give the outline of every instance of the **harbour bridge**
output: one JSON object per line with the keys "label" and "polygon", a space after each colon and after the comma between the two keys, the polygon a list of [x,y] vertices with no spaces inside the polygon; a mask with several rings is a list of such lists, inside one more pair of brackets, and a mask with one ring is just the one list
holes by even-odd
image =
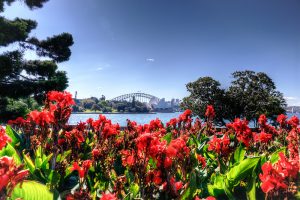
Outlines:
{"label": "harbour bridge", "polygon": [[133,100],[133,98],[137,101],[150,104],[150,105],[158,103],[160,99],[157,97],[149,94],[139,92],[135,93],[132,93],[121,95],[110,100],[113,101],[129,101],[129,102]]}

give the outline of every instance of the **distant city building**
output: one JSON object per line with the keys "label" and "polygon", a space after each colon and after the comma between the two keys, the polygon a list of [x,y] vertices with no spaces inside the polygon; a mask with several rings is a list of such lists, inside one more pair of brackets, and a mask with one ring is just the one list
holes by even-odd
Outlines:
{"label": "distant city building", "polygon": [[166,101],[165,98],[161,98],[158,103],[153,105],[155,111],[161,111],[159,110],[170,111],[177,111],[179,110],[180,100],[178,99],[174,99],[174,98],[170,101]]}

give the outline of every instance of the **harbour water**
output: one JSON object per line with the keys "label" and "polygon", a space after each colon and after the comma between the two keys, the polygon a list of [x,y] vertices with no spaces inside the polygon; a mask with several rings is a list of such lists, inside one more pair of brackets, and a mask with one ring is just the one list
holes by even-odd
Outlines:
{"label": "harbour water", "polygon": [[[181,113],[182,112],[177,112],[173,113],[164,113],[144,114],[146,113],[140,114],[102,114],[104,115],[114,123],[119,123],[120,126],[126,126],[127,124],[127,119],[132,120],[130,121],[135,121],[139,124],[144,124],[148,123],[152,120],[158,118],[164,123],[168,122],[169,120],[173,118],[177,118]],[[79,114],[73,113],[70,118],[69,120],[69,124],[74,125],[81,121],[83,122],[87,120],[89,118],[98,119],[99,115],[100,114],[88,114],[90,113],[84,114]],[[300,119],[300,114],[292,113],[287,113],[288,117],[290,117],[294,115],[298,116]],[[250,122],[250,128],[252,124]]]}

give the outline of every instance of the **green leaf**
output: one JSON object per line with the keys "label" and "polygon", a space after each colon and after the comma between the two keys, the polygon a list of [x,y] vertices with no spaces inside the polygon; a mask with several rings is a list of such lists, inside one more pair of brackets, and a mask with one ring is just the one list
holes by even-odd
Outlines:
{"label": "green leaf", "polygon": [[34,161],[36,168],[40,168],[41,165],[43,161],[42,158],[42,149],[40,145],[37,150],[35,152],[35,161],[34,159],[35,163]]}
{"label": "green leaf", "polygon": [[155,168],[156,168],[156,163],[152,158],[151,156],[148,162],[149,164],[149,165],[152,169]]}
{"label": "green leaf", "polygon": [[225,193],[224,189],[223,188],[224,177],[221,175],[214,175],[211,177],[213,180],[213,186],[212,184],[208,184],[207,186],[209,194],[212,196],[217,197]]}
{"label": "green leaf", "polygon": [[134,180],[134,175],[131,171],[127,169],[126,171],[125,169],[125,175],[129,183],[132,183]]}
{"label": "green leaf", "polygon": [[54,198],[54,196],[52,192],[50,192],[46,185],[44,185],[34,181],[25,181],[21,184],[18,184],[13,190],[10,198],[8,199],[15,199],[20,198],[24,200],[32,200],[36,199],[36,200],[40,199],[47,200],[53,200]]}
{"label": "green leaf", "polygon": [[51,184],[51,185],[55,185],[59,182],[60,178],[60,174],[57,172],[53,170],[47,170],[46,174],[47,176],[47,182]]}
{"label": "green leaf", "polygon": [[45,169],[49,168],[47,166],[49,162],[52,157],[53,153],[52,153],[46,157],[43,161],[41,165],[41,169],[45,170]]}
{"label": "green leaf", "polygon": [[246,191],[246,195],[248,200],[256,200],[256,183],[257,175],[253,170],[252,175],[252,176],[248,178]]}
{"label": "green leaf", "polygon": [[230,188],[230,184],[228,180],[225,178],[223,182],[223,188],[228,198],[228,199],[233,200],[235,200],[234,194],[232,193],[232,189]]}
{"label": "green leaf", "polygon": [[135,183],[134,183],[130,185],[130,191],[132,195],[132,198],[136,198],[136,197],[139,192],[139,185]]}
{"label": "green leaf", "polygon": [[22,139],[18,133],[11,128],[11,126],[7,125],[6,128],[6,133],[12,140],[11,145],[14,147],[19,146],[22,141]]}
{"label": "green leaf", "polygon": [[197,148],[200,146],[200,141],[198,140],[197,139],[195,135],[191,134],[190,136],[191,140],[191,143],[192,141],[194,145],[195,144]]}
{"label": "green leaf", "polygon": [[34,180],[36,180],[43,183],[44,184],[48,183],[47,182],[47,179],[46,178],[40,169],[36,168],[32,174],[34,178]]}
{"label": "green leaf", "polygon": [[195,193],[197,189],[197,180],[196,175],[193,171],[190,175],[190,179],[188,187],[184,192],[180,199],[182,200],[193,199]]}
{"label": "green leaf", "polygon": [[13,157],[15,163],[18,165],[22,164],[21,159],[19,155],[13,146],[9,143],[7,143],[7,144],[0,152],[0,157],[4,156]]}
{"label": "green leaf", "polygon": [[171,141],[172,139],[172,133],[170,132],[171,133],[167,133],[163,138],[163,140],[166,140],[168,145]]}
{"label": "green leaf", "polygon": [[60,162],[66,159],[67,156],[71,154],[72,150],[68,150],[68,151],[63,152],[63,154],[59,154],[56,159],[57,162]]}
{"label": "green leaf", "polygon": [[23,157],[26,165],[29,169],[29,171],[32,173],[30,174],[34,174],[35,168],[35,166],[33,162],[30,157],[23,153]]}
{"label": "green leaf", "polygon": [[282,152],[284,153],[286,149],[286,147],[283,147],[281,148],[276,151],[271,155],[270,160],[272,164],[276,163],[279,159],[279,153]]}
{"label": "green leaf", "polygon": [[244,158],[246,151],[244,147],[240,144],[238,148],[235,150],[234,155],[234,160],[235,164],[237,162],[241,162]]}
{"label": "green leaf", "polygon": [[226,176],[228,180],[228,186],[231,188],[237,184],[247,176],[250,174],[252,174],[253,169],[256,168],[257,165],[260,160],[260,157],[255,157],[251,158],[248,158],[242,161],[237,165],[231,168],[229,172],[226,175]]}

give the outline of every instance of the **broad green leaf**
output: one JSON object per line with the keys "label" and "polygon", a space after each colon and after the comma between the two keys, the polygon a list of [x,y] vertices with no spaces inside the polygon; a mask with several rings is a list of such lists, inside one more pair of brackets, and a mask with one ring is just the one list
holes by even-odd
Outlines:
{"label": "broad green leaf", "polygon": [[257,175],[253,170],[252,175],[252,176],[248,178],[247,183],[246,195],[248,200],[256,200],[256,183]]}
{"label": "broad green leaf", "polygon": [[262,155],[260,162],[260,166],[262,166],[266,161],[267,163],[267,160],[266,155]]}
{"label": "broad green leaf", "polygon": [[221,175],[214,175],[212,176],[213,182],[213,186],[212,184],[208,184],[207,186],[209,194],[212,196],[218,197],[220,195],[224,194],[225,192],[223,188],[224,177]]}
{"label": "broad green leaf", "polygon": [[36,157],[35,160],[34,165],[35,163],[36,168],[40,168],[42,163],[43,162],[41,157]]}
{"label": "broad green leaf", "polygon": [[5,156],[11,157],[13,158],[15,163],[18,165],[22,164],[20,157],[18,153],[13,146],[9,143],[7,143],[7,144],[0,152],[0,157]]}
{"label": "broad green leaf", "polygon": [[136,197],[139,192],[139,185],[135,183],[134,183],[130,185],[130,191],[132,195],[132,198],[136,198]]}
{"label": "broad green leaf", "polygon": [[251,158],[248,158],[242,161],[237,165],[231,168],[229,172],[226,175],[226,176],[228,180],[228,184],[230,188],[234,188],[232,187],[237,184],[247,176],[250,174],[252,174],[253,169],[256,168],[257,165],[260,159],[260,157],[255,157]]}
{"label": "broad green leaf", "polygon": [[235,150],[234,155],[234,159],[235,163],[237,162],[241,162],[244,158],[246,151],[244,147],[240,144],[238,148]]}
{"label": "broad green leaf", "polygon": [[23,153],[23,157],[26,165],[29,169],[29,171],[32,173],[30,174],[34,174],[35,166],[33,162],[30,157],[30,156],[27,155]]}
{"label": "broad green leaf", "polygon": [[230,188],[230,184],[226,178],[224,178],[223,184],[223,188],[225,192],[226,196],[227,194],[228,199],[233,200],[235,200],[234,194],[233,194],[231,190],[233,189]]}
{"label": "broad green leaf", "polygon": [[10,127],[12,126],[7,125],[6,128],[6,133],[12,140],[11,145],[14,147],[19,146],[22,141],[22,140],[19,134]]}
{"label": "broad green leaf", "polygon": [[43,161],[41,165],[41,169],[47,169],[48,167],[47,166],[49,162],[52,157],[53,153],[52,153],[48,155]]}
{"label": "broad green leaf", "polygon": [[15,199],[20,198],[23,200],[37,200],[41,199],[46,200],[53,200],[54,198],[54,196],[52,192],[50,192],[46,185],[44,185],[34,181],[25,181],[20,185],[21,184],[16,185],[12,192],[11,197],[8,199]]}
{"label": "broad green leaf", "polygon": [[271,155],[270,160],[272,164],[276,163],[279,159],[279,153],[282,152],[284,153],[286,149],[286,147],[283,147],[281,148],[276,151]]}

